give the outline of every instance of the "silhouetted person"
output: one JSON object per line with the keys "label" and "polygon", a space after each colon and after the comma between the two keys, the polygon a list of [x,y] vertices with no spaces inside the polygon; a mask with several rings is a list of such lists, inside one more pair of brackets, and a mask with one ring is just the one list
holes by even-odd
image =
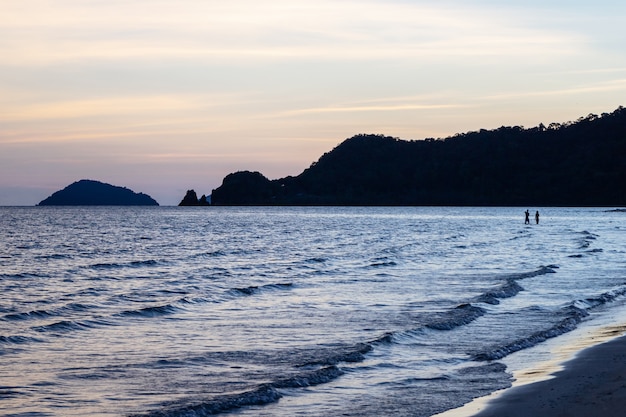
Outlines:
{"label": "silhouetted person", "polygon": [[525,224],[530,224],[530,222],[529,218],[530,214],[528,210],[526,210],[525,213]]}
{"label": "silhouetted person", "polygon": [[536,224],[539,224],[539,218],[540,216],[538,211],[536,211],[535,216]]}

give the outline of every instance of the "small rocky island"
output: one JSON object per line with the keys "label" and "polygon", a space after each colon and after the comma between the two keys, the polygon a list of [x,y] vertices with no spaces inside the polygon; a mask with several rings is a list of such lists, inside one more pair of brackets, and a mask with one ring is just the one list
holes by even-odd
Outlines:
{"label": "small rocky island", "polygon": [[181,206],[206,206],[210,205],[210,202],[205,194],[198,198],[195,190],[192,189],[187,191],[185,196],[178,205]]}
{"label": "small rocky island", "polygon": [[38,206],[75,206],[79,205],[94,206],[159,206],[158,202],[146,194],[134,192],[130,189],[96,181],[84,179],[73,183],[61,190],[54,193],[39,203]]}

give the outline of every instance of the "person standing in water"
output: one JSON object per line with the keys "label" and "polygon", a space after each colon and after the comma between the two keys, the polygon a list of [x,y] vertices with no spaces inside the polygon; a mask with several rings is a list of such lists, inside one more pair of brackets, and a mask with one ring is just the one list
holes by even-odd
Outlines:
{"label": "person standing in water", "polygon": [[526,210],[525,213],[525,224],[530,224],[529,216],[530,214],[528,210]]}
{"label": "person standing in water", "polygon": [[538,211],[536,211],[535,216],[536,224],[539,224],[539,218],[540,216]]}

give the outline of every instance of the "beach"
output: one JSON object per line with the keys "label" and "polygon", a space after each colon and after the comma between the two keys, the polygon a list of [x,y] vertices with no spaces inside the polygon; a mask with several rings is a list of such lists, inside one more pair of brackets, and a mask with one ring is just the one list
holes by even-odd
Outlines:
{"label": "beach", "polygon": [[626,413],[626,336],[620,336],[609,341],[583,350],[572,359],[564,364],[564,368],[554,374],[554,378],[511,388],[489,402],[484,410],[475,415],[475,417],[514,417],[521,416],[579,417],[602,416],[620,416]]}

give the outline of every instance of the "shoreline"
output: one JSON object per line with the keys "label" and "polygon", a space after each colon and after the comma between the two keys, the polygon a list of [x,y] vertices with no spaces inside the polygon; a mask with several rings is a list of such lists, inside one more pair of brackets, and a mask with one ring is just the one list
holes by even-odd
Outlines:
{"label": "shoreline", "polygon": [[[622,415],[626,405],[626,323],[623,318],[626,317],[626,305],[622,305],[607,315],[596,316],[597,321],[588,322],[572,332],[547,342],[536,351],[531,350],[519,352],[513,355],[524,355],[516,359],[518,366],[513,368],[514,381],[512,386],[475,399],[461,407],[438,414],[431,417],[526,417],[530,415],[537,417],[587,417],[597,415]],[[531,362],[526,366],[520,367],[519,362]],[[545,359],[536,359],[537,354]]]}
{"label": "shoreline", "polygon": [[564,368],[553,374],[552,378],[511,388],[489,401],[484,409],[472,417],[501,417],[544,416],[588,417],[595,415],[605,415],[609,416],[622,415],[626,406],[626,336],[622,335],[610,340],[583,350],[572,359],[563,364]]}

